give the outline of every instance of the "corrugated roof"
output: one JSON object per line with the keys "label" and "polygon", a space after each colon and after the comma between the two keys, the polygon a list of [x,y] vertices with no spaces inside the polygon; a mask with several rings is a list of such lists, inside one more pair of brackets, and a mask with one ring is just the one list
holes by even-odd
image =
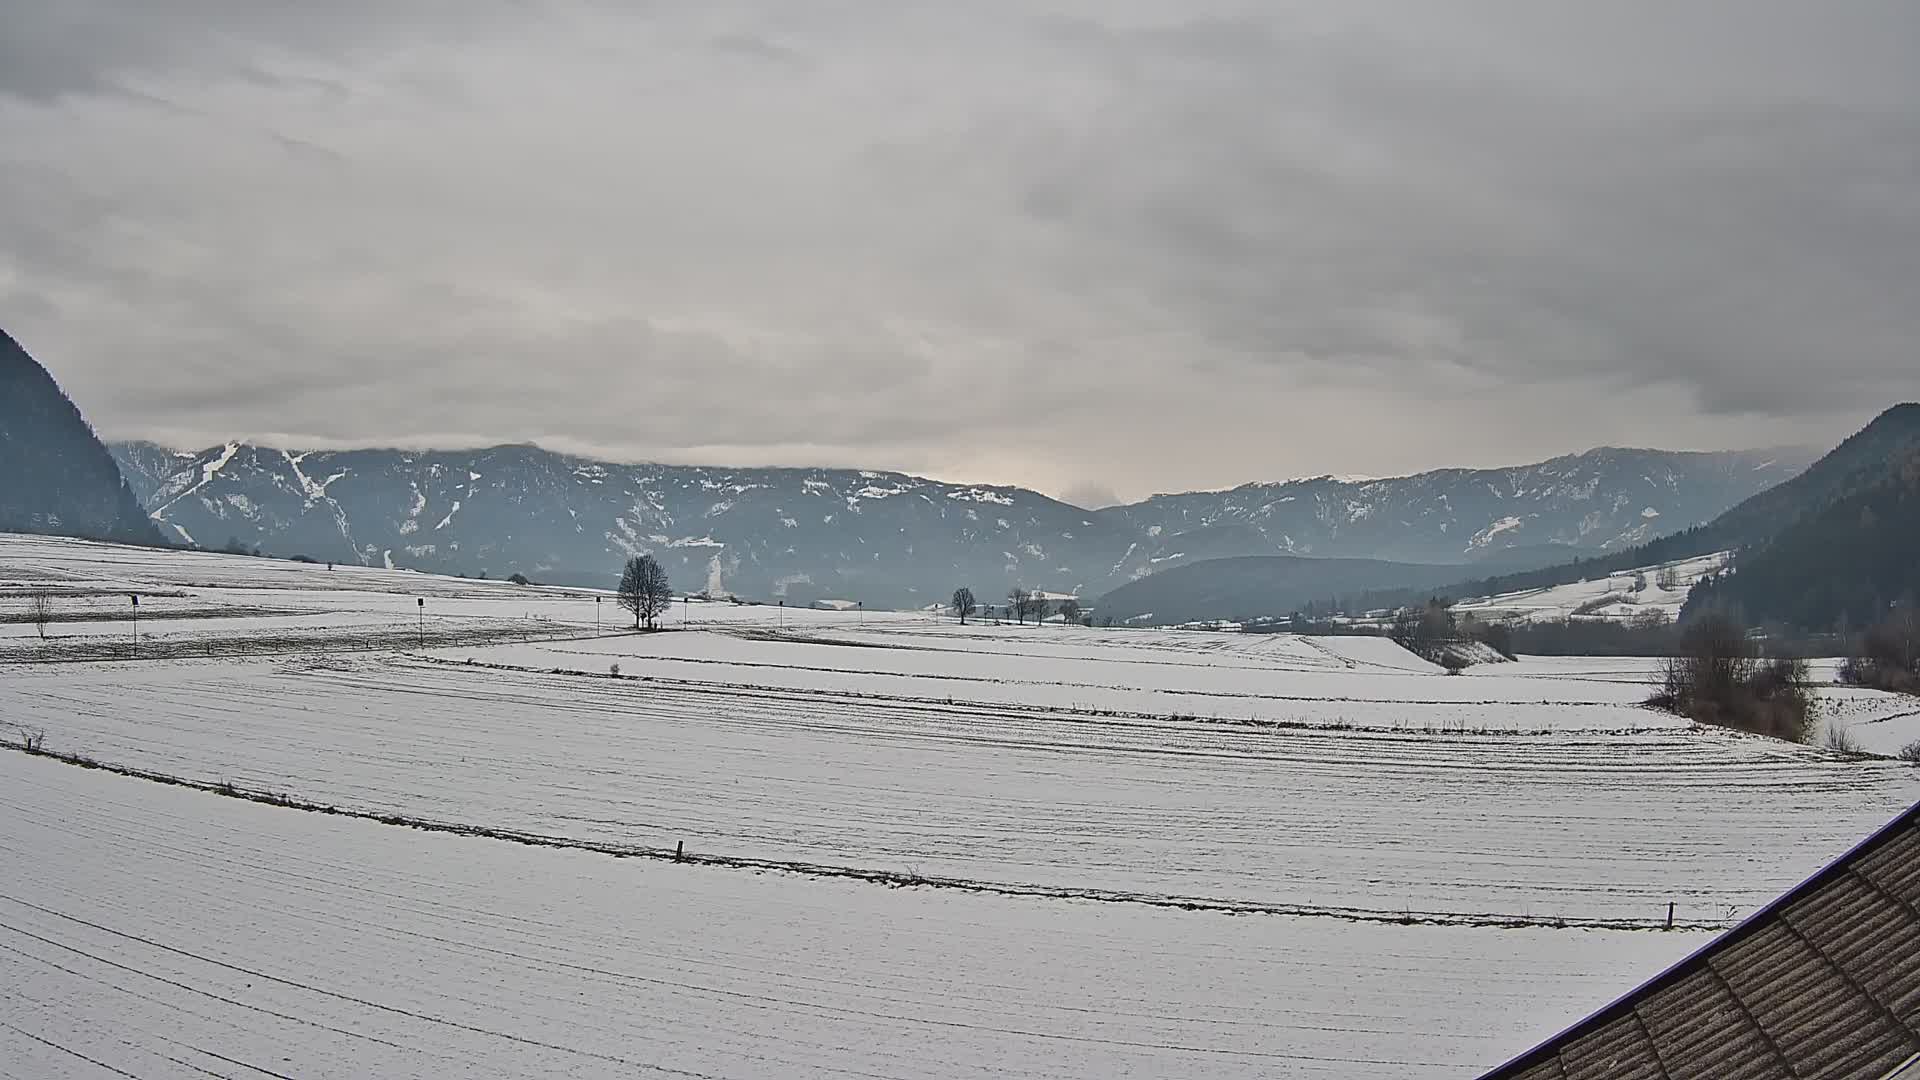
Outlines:
{"label": "corrugated roof", "polygon": [[1482,1080],[1889,1080],[1920,1077],[1914,1061],[1920,1054],[1920,806],[1916,806],[1837,861],[1763,910],[1644,986],[1536,1049],[1487,1075]]}

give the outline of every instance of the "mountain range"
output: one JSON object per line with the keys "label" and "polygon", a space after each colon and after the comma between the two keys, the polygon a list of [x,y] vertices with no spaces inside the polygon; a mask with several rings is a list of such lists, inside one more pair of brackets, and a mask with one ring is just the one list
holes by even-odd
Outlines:
{"label": "mountain range", "polygon": [[1460,567],[1399,564],[1352,565],[1282,556],[1212,559],[1120,587],[1097,602],[1102,613],[1124,621],[1172,623],[1200,620],[1273,618],[1316,603],[1351,612],[1396,607],[1437,595],[1466,599],[1543,589],[1722,552],[1732,552],[1733,572],[1697,586],[1688,598],[1687,611],[1725,605],[1752,622],[1777,622],[1813,632],[1871,623],[1893,602],[1909,602],[1920,589],[1920,561],[1913,544],[1920,505],[1920,404],[1897,404],[1803,470],[1738,502],[1710,520],[1636,545],[1578,553],[1562,548],[1562,557],[1503,572],[1492,559],[1463,574]]}
{"label": "mountain range", "polygon": [[620,464],[519,445],[457,451],[275,449],[239,441],[183,453],[142,442],[114,445],[121,468],[156,520],[179,542],[452,573],[601,584],[630,553],[653,553],[665,563],[677,588],[802,601],[852,597],[877,607],[925,606],[966,584],[985,600],[1015,585],[1093,597],[1166,568],[1213,558],[1274,554],[1346,557],[1511,570],[1631,547],[1652,535],[1696,525],[1800,470],[1814,455],[1803,450],[1692,453],[1604,448],[1526,466],[1483,470],[1451,469],[1386,480],[1319,477],[1149,498],[1130,505],[1088,511],[1018,487],[947,483],[893,472]]}

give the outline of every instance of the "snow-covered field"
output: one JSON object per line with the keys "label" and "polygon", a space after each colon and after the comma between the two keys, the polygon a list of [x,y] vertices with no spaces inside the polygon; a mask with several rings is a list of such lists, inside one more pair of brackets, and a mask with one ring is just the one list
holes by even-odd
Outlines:
{"label": "snow-covered field", "polygon": [[0,1020],[0,1073],[26,1078],[297,1076],[305,1078],[574,1077],[1469,1077],[1700,945],[1704,935],[1376,925],[903,889],[558,851],[427,833],[243,802],[0,753]]}
{"label": "snow-covered field", "polygon": [[[1920,797],[1920,769],[1687,726],[1641,708],[1654,661],[1535,658],[1450,677],[1383,640],[958,624],[932,616],[684,603],[658,635],[611,633],[620,613],[588,592],[0,536],[0,616],[15,615],[34,588],[57,593],[52,646],[25,623],[0,627],[0,740],[44,732],[44,746],[133,776],[0,750],[0,915],[0,1062],[29,1062],[25,1076],[102,1075],[76,1053],[132,1075],[299,1075],[1086,1076],[1471,1076],[1604,1003],[1703,941],[1701,930],[1654,931],[1673,902],[1683,927],[1721,927],[1771,899]],[[1920,736],[1908,699],[1836,689],[1834,721],[1888,743]],[[142,591],[142,656],[58,644],[125,633],[117,603]],[[418,636],[419,599],[455,633]]]}
{"label": "snow-covered field", "polygon": [[[1471,614],[1486,621],[1559,621],[1577,617],[1620,620],[1655,615],[1671,620],[1677,617],[1692,586],[1701,578],[1718,572],[1727,564],[1729,553],[1721,553],[1613,573],[1586,581],[1551,587],[1462,600],[1453,605],[1457,614]],[[1673,586],[1663,588],[1662,580]]]}

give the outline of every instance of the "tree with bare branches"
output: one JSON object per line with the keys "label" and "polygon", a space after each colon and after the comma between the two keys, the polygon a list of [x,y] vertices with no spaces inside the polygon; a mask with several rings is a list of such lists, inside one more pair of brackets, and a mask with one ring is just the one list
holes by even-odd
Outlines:
{"label": "tree with bare branches", "polygon": [[31,594],[28,601],[27,614],[28,620],[35,628],[42,642],[47,638],[49,626],[53,620],[53,608],[50,594],[43,590],[38,590]]}
{"label": "tree with bare branches", "polygon": [[965,625],[967,618],[974,610],[976,606],[975,598],[970,588],[963,587],[956,590],[952,597],[951,606],[959,618],[961,625]]}
{"label": "tree with bare branches", "polygon": [[654,629],[659,616],[669,609],[672,599],[671,585],[666,571],[652,555],[644,555],[628,558],[617,592],[618,604],[635,615],[635,629]]}
{"label": "tree with bare branches", "polygon": [[1009,609],[1016,615],[1017,622],[1024,624],[1026,616],[1031,609],[1032,601],[1031,593],[1023,588],[1015,587],[1008,592]]}

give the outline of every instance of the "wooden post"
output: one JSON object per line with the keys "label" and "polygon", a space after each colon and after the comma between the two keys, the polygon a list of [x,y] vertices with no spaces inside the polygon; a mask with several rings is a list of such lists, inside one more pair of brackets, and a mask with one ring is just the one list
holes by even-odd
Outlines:
{"label": "wooden post", "polygon": [[1675,904],[1670,901],[1665,930],[1671,931],[1673,928],[1675,912]]}
{"label": "wooden post", "polygon": [[681,841],[677,844],[675,857],[677,862],[685,862],[684,841]]}

